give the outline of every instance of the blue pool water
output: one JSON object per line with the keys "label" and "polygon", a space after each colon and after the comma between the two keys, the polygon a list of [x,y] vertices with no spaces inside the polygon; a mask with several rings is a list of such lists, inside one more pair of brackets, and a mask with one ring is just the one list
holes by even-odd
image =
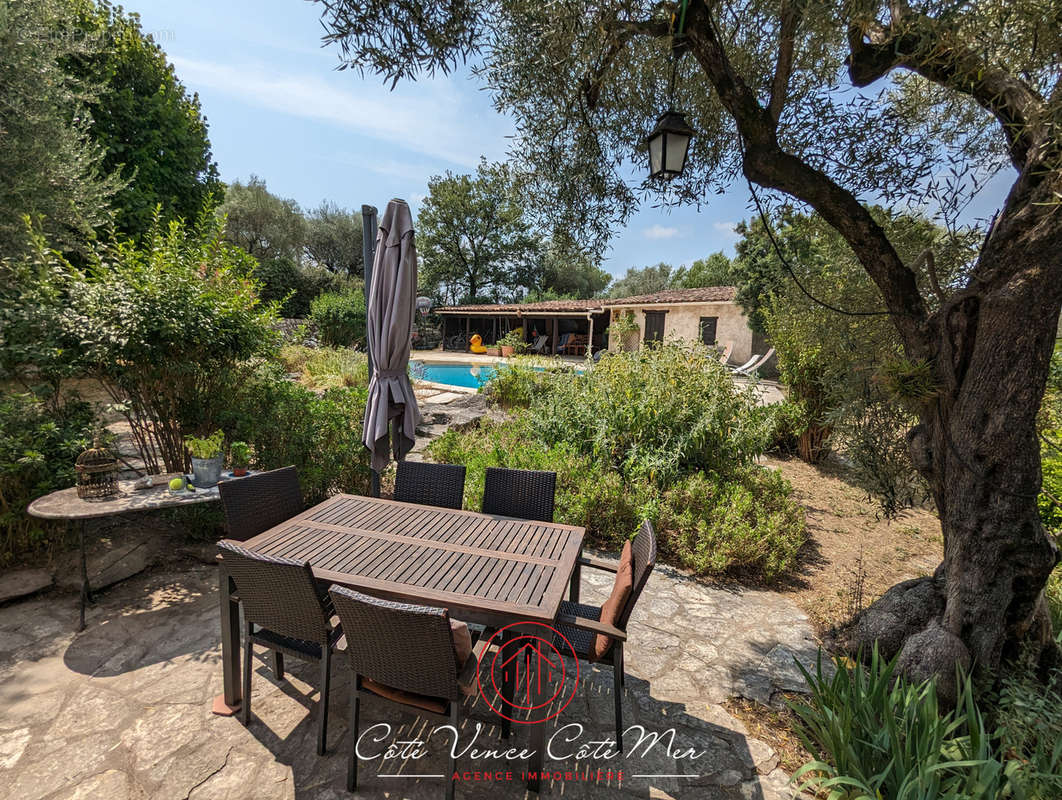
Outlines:
{"label": "blue pool water", "polygon": [[452,386],[456,386],[477,389],[491,379],[496,373],[496,369],[492,366],[455,363],[426,363],[413,361],[410,365],[411,374],[414,378]]}

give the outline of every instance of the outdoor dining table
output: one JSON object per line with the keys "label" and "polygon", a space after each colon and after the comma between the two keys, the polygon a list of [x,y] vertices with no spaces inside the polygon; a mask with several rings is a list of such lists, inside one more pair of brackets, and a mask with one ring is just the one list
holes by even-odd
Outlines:
{"label": "outdoor dining table", "polygon": [[[90,590],[87,566],[86,524],[88,520],[109,517],[126,513],[143,512],[218,501],[220,496],[217,486],[189,491],[172,492],[168,487],[169,481],[183,473],[151,475],[152,484],[149,488],[137,489],[134,480],[118,480],[116,493],[102,498],[80,498],[75,487],[59,490],[36,499],[28,506],[27,513],[35,518],[78,523],[81,581],[81,590],[78,631],[84,630],[86,606],[90,600]],[[240,480],[227,474],[222,480]],[[256,473],[248,472],[248,476]]]}
{"label": "outdoor dining table", "polygon": [[[341,493],[242,543],[244,548],[263,554],[310,562],[316,578],[386,599],[445,608],[453,618],[498,629],[517,622],[554,623],[576,567],[586,530],[580,527],[419,505]],[[214,702],[219,714],[234,710],[241,703],[239,624],[239,605],[222,557],[219,566],[224,694]],[[534,755],[528,774],[541,772],[543,723],[531,725]],[[537,792],[538,778],[528,778],[528,787]]]}

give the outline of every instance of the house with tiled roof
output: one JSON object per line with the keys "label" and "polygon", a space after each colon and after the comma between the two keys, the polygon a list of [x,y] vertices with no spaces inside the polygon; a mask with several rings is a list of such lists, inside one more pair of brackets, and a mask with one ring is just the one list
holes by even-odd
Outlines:
{"label": "house with tiled roof", "polygon": [[443,336],[446,349],[465,351],[474,335],[479,335],[484,345],[490,346],[512,329],[522,329],[525,342],[532,344],[546,336],[542,349],[544,353],[582,355],[602,350],[638,347],[647,342],[675,339],[731,348],[730,361],[744,363],[753,354],[754,336],[746,316],[736,301],[736,289],[730,285],[689,289],[670,289],[646,295],[618,298],[598,298],[582,300],[556,300],[526,303],[446,306],[433,311],[443,318]]}

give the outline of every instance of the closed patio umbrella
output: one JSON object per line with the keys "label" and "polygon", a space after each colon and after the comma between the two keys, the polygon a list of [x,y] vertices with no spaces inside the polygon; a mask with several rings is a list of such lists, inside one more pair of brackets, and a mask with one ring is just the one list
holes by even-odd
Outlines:
{"label": "closed patio umbrella", "polygon": [[379,473],[389,464],[389,429],[393,427],[393,451],[396,460],[403,458],[415,444],[415,429],[421,417],[408,375],[408,363],[417,285],[417,263],[411,213],[405,201],[394,199],[389,202],[379,223],[367,307],[367,330],[368,346],[374,368],[369,385],[362,440],[371,453],[371,468]]}

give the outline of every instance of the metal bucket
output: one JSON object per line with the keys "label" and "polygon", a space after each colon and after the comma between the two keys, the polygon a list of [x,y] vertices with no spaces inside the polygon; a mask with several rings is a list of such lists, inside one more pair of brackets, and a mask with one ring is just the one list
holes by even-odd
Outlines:
{"label": "metal bucket", "polygon": [[213,458],[207,459],[203,459],[192,457],[191,460],[193,475],[193,482],[196,488],[209,488],[217,485],[220,479],[223,461],[223,457],[220,455]]}

